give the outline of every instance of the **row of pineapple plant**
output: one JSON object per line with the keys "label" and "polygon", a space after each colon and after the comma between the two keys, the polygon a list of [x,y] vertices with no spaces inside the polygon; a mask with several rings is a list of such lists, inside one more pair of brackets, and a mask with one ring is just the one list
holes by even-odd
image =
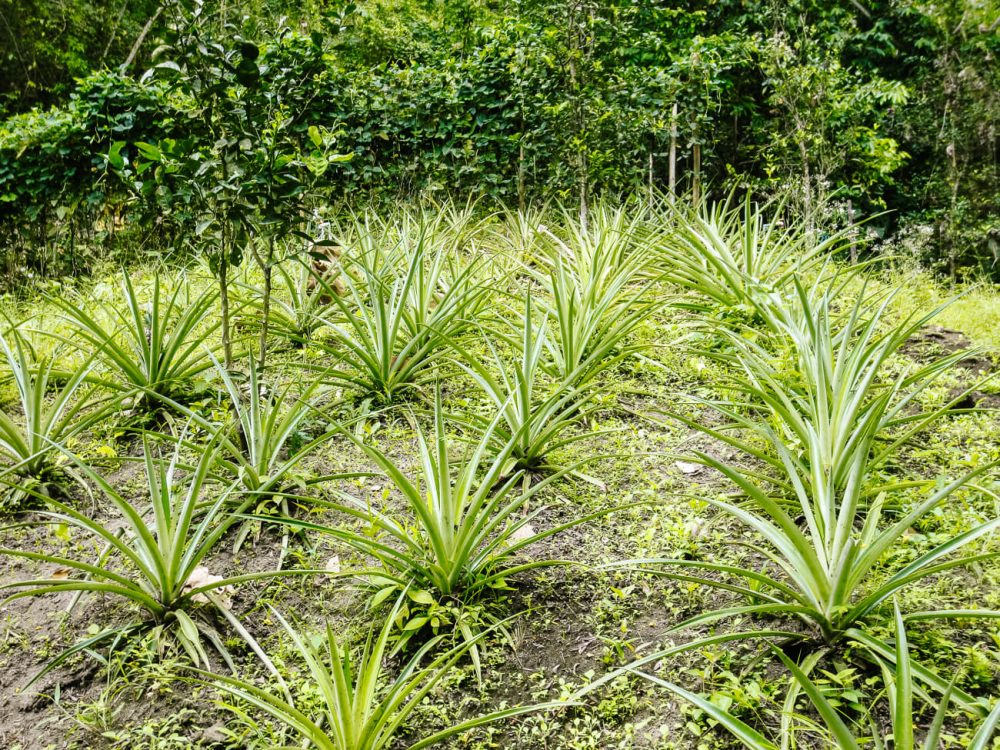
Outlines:
{"label": "row of pineapple plant", "polygon": [[[37,507],[28,523],[65,524],[92,538],[102,550],[97,559],[8,548],[1,553],[37,562],[60,575],[6,583],[14,598],[67,591],[119,597],[133,605],[134,619],[81,640],[51,661],[46,672],[80,652],[147,639],[180,647],[203,679],[273,717],[318,748],[388,747],[421,699],[467,654],[479,670],[479,646],[508,622],[498,594],[520,575],[557,562],[524,557],[529,546],[609,511],[598,510],[546,528],[536,498],[559,481],[601,482],[593,459],[565,462],[568,447],[593,435],[587,425],[603,387],[625,360],[647,357],[656,346],[643,326],[653,316],[683,316],[730,379],[697,405],[721,415],[725,425],[667,414],[746,456],[748,462],[726,463],[706,452],[687,457],[720,472],[735,488],[731,500],[709,501],[760,538],[764,561],[758,569],[688,560],[625,560],[615,565],[722,588],[743,600],[675,626],[676,631],[750,616],[767,627],[712,636],[709,641],[754,640],[794,677],[783,719],[789,738],[799,696],[805,694],[836,747],[854,747],[879,731],[847,725],[809,678],[820,657],[859,644],[885,676],[896,747],[913,746],[912,695],[956,707],[983,720],[975,742],[985,748],[1000,713],[910,658],[904,634],[909,621],[996,615],[990,611],[899,612],[893,598],[916,581],[986,558],[998,518],[979,523],[897,570],[882,565],[909,528],[962,489],[991,494],[989,463],[940,483],[886,478],[883,470],[913,438],[948,416],[957,401],[921,412],[919,396],[963,356],[956,354],[896,372],[889,366],[933,313],[899,321],[885,287],[860,281],[867,268],[842,269],[835,256],[852,240],[845,232],[818,241],[809,227],[767,223],[780,208],[744,204],[688,213],[669,205],[598,210],[585,231],[566,215],[550,230],[535,213],[481,219],[449,210],[396,217],[352,216],[332,229],[340,251],[321,267],[290,260],[280,266],[265,339],[282,357],[263,371],[255,362],[261,294],[251,272],[238,281],[235,302],[245,349],[234,372],[219,363],[217,298],[196,267],[169,282],[158,273],[144,286],[123,273],[120,289],[49,297],[38,316],[9,324],[1,339],[19,412],[0,423],[7,507]],[[374,628],[357,661],[328,627],[322,649],[276,612],[324,698],[324,717],[303,715],[275,665],[228,605],[226,593],[255,580],[331,573],[290,567],[231,577],[211,575],[206,564],[223,543],[248,544],[264,524],[283,528],[283,550],[293,533],[340,544],[365,565],[335,575],[358,581],[385,623]],[[123,416],[140,440],[147,492],[137,500],[116,489],[93,462],[73,451],[82,434]],[[352,473],[322,474],[306,470],[315,452],[334,439],[357,448],[404,502],[379,508],[350,492]],[[656,651],[625,667],[698,704],[749,747],[774,747],[762,734],[685,689],[641,669],[704,642],[696,639],[680,648]],[[415,461],[395,460],[370,439],[367,426],[380,417],[411,420],[417,437]],[[223,632],[229,628],[244,638],[277,681],[277,694],[240,680]],[[422,748],[473,727],[527,711],[567,707],[573,700],[487,713],[415,742]],[[123,519],[113,530],[79,502],[82,487]],[[385,665],[390,641],[411,656],[393,677]],[[482,407],[445,408],[460,387]],[[871,623],[894,626],[894,644],[875,637]],[[587,688],[588,694],[620,673],[613,671]],[[780,650],[794,642],[800,663]],[[205,670],[221,662],[234,676]]]}

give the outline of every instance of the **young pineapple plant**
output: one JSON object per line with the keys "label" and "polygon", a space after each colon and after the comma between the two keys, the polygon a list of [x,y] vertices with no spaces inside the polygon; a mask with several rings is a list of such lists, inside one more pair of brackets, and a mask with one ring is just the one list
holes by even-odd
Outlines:
{"label": "young pineapple plant", "polygon": [[594,216],[586,233],[575,227],[568,242],[547,230],[539,231],[539,251],[533,264],[527,266],[529,274],[547,293],[538,306],[554,324],[555,335],[547,339],[546,346],[554,374],[565,383],[582,388],[619,361],[646,348],[644,342],[631,342],[630,337],[655,308],[654,283],[650,278],[651,252],[649,239],[641,234],[637,219],[628,219],[625,207],[615,211],[605,208]]}
{"label": "young pineapple plant", "polygon": [[352,654],[351,649],[340,642],[328,625],[324,634],[315,639],[303,634],[279,614],[275,614],[307,670],[306,685],[321,698],[314,712],[297,707],[293,695],[280,696],[248,681],[200,672],[201,678],[240,702],[227,706],[239,717],[245,716],[244,705],[257,709],[300,738],[304,746],[327,750],[388,750],[392,748],[419,750],[437,745],[452,737],[486,725],[528,713],[567,707],[569,702],[553,702],[503,709],[451,724],[443,729],[404,741],[407,723],[430,693],[446,676],[472,644],[460,643],[450,648],[440,649],[442,637],[431,639],[405,661],[394,677],[386,667],[387,656],[391,652],[393,623],[405,598],[403,594],[381,628],[370,632],[359,653]]}
{"label": "young pineapple plant", "polygon": [[78,301],[55,296],[50,300],[61,312],[72,333],[59,336],[68,344],[89,349],[102,365],[100,381],[105,387],[117,391],[133,411],[154,412],[164,407],[163,398],[183,403],[194,391],[197,378],[212,366],[205,353],[220,324],[215,311],[216,291],[206,291],[192,295],[191,287],[186,279],[181,278],[171,293],[163,289],[159,273],[154,276],[152,288],[146,303],[127,274],[123,274],[120,299],[93,308]]}
{"label": "young pineapple plant", "polygon": [[[579,429],[596,395],[595,389],[579,382],[583,375],[562,380],[550,368],[545,352],[552,345],[548,332],[548,315],[535,321],[532,297],[529,293],[525,299],[525,309],[517,322],[519,337],[496,336],[514,350],[514,358],[508,358],[495,343],[487,338],[485,343],[492,357],[485,359],[466,347],[455,346],[458,365],[470,375],[498,414],[496,419],[474,414],[466,415],[463,419],[479,429],[488,429],[497,452],[505,456],[504,476],[514,471],[523,472],[527,484],[529,473],[543,474],[562,470],[552,457],[558,451],[595,434]],[[587,364],[586,381],[596,377],[598,369],[611,366],[615,359],[607,359]],[[577,477],[599,483],[575,467],[570,471]]]}
{"label": "young pineapple plant", "polygon": [[79,478],[61,451],[72,438],[103,417],[108,398],[97,395],[97,387],[87,382],[93,368],[93,357],[86,359],[68,374],[56,369],[56,357],[40,358],[17,328],[13,328],[4,335],[0,334],[0,345],[16,395],[14,411],[0,411],[0,454],[4,463],[0,476],[0,481],[7,486],[0,508],[16,509],[23,503],[39,497],[57,497],[65,494],[69,484],[78,482]]}
{"label": "young pineapple plant", "polygon": [[[224,482],[234,484],[233,503],[261,517],[291,515],[295,504],[305,501],[309,488],[322,482],[367,475],[363,472],[333,475],[309,476],[301,465],[332,436],[333,432],[328,430],[313,436],[306,433],[307,423],[318,415],[317,405],[321,384],[319,380],[308,382],[303,386],[293,380],[275,388],[263,378],[253,356],[248,357],[245,380],[238,379],[209,354],[215,366],[223,391],[228,419],[218,423],[179,404],[172,405],[215,438],[215,461],[212,472]],[[243,519],[235,535],[233,548],[236,553],[248,538],[259,539],[263,522]],[[282,539],[282,560],[287,551],[289,538],[286,532]],[[197,452],[200,446],[185,440],[185,448]]]}
{"label": "young pineapple plant", "polygon": [[784,202],[756,205],[749,193],[740,205],[734,205],[735,193],[726,200],[693,210],[676,203],[663,203],[663,225],[670,227],[654,245],[655,262],[664,280],[686,293],[674,304],[709,316],[722,324],[738,325],[743,322],[766,326],[769,306],[794,296],[794,282],[801,277],[820,274],[833,256],[857,241],[852,230],[829,233],[819,242],[806,220],[785,223]]}
{"label": "young pineapple plant", "polygon": [[225,591],[241,583],[288,573],[273,571],[226,577],[213,573],[207,565],[223,537],[249,505],[248,499],[234,509],[230,499],[236,485],[210,487],[209,474],[216,461],[216,444],[203,445],[198,462],[191,471],[184,471],[180,450],[181,440],[168,461],[161,460],[152,441],[145,439],[143,460],[147,495],[140,500],[118,490],[79,459],[73,459],[76,468],[96,489],[105,503],[120,514],[120,522],[90,517],[67,502],[49,499],[50,510],[40,512],[45,524],[61,524],[91,540],[102,550],[97,556],[85,555],[87,548],[76,544],[59,553],[4,547],[0,553],[42,564],[48,572],[41,577],[3,583],[0,590],[14,591],[6,600],[74,591],[74,604],[85,594],[114,597],[135,607],[136,616],[124,624],[111,626],[67,649],[50,662],[35,680],[77,652],[92,650],[104,642],[117,646],[150,637],[159,647],[177,643],[196,664],[209,661],[202,641],[207,640],[229,664],[233,661],[208,615],[214,609],[227,614]]}
{"label": "young pineapple plant", "polygon": [[355,228],[351,254],[343,259],[345,294],[332,296],[337,315],[320,316],[328,335],[315,341],[313,345],[331,361],[312,365],[332,384],[347,390],[365,403],[381,406],[423,395],[440,368],[441,354],[453,341],[461,340],[485,303],[487,289],[477,277],[481,260],[457,258],[452,247],[435,234],[436,224],[403,223],[396,230],[398,237],[374,237],[370,227]]}
{"label": "young pineapple plant", "polygon": [[[543,530],[532,525],[546,509],[544,505],[528,511],[528,502],[565,472],[557,473],[526,489],[521,488],[521,473],[507,471],[514,443],[509,443],[497,453],[493,449],[499,417],[468,445],[466,454],[457,465],[452,455],[457,442],[449,437],[440,392],[435,399],[433,435],[416,428],[417,465],[406,469],[380,450],[344,432],[369,457],[403,500],[403,510],[381,507],[338,490],[340,500],[326,505],[365,524],[359,531],[345,525],[329,526],[306,520],[284,519],[284,523],[336,539],[378,563],[375,567],[354,572],[372,592],[371,605],[376,605],[405,590],[408,598],[400,619],[404,640],[424,629],[439,630],[449,625],[459,630],[467,642],[473,641],[481,623],[497,621],[489,607],[509,588],[511,576],[561,562],[550,560],[523,560],[518,554],[531,545],[604,513],[588,514]],[[473,644],[471,652],[478,667],[478,648]]]}
{"label": "young pineapple plant", "polygon": [[[957,727],[947,727],[950,711],[960,705],[973,708],[978,717],[973,727],[968,750],[988,750],[1000,720],[1000,702],[991,709],[954,687],[957,674],[935,700],[920,687],[921,669],[911,658],[904,620],[898,605],[894,604],[894,645],[885,655],[877,657],[883,688],[861,720],[855,722],[845,718],[838,706],[846,697],[844,688],[821,688],[810,676],[819,662],[821,651],[810,655],[799,665],[777,647],[769,644],[769,652],[782,663],[792,677],[780,714],[780,739],[773,740],[713,700],[648,672],[642,668],[663,659],[663,652],[646,656],[579,691],[574,697],[580,698],[621,674],[634,674],[692,704],[749,750],[776,750],[797,747],[820,747],[832,750],[860,750],[865,747],[934,750],[940,747],[945,733],[955,736]],[[920,695],[936,711],[925,733],[917,732],[914,719],[914,695]],[[875,717],[875,709],[887,709],[890,725],[887,733]],[[804,695],[810,715],[796,707]]]}
{"label": "young pineapple plant", "polygon": [[[269,329],[277,338],[293,348],[300,348],[308,346],[322,325],[322,318],[330,314],[334,296],[338,296],[346,292],[339,277],[339,262],[329,255],[326,259],[314,259],[310,262],[290,259],[274,266],[274,292],[270,298]],[[259,312],[262,304],[256,286],[248,285],[247,289],[254,311]]]}
{"label": "young pineapple plant", "polygon": [[[956,400],[925,413],[917,408],[919,396],[963,355],[958,353],[889,375],[889,362],[929,316],[894,324],[887,319],[888,299],[872,307],[861,296],[842,316],[834,312],[830,295],[811,295],[797,283],[796,307],[772,308],[773,324],[792,353],[792,376],[782,368],[781,358],[748,337],[730,334],[737,371],[731,386],[736,404],[705,402],[730,420],[724,428],[701,427],[694,419],[685,421],[766,467],[759,472],[698,452],[693,459],[721,472],[743,494],[741,503],[715,498],[705,499],[761,537],[767,563],[750,568],[693,560],[671,560],[665,564],[686,579],[694,576],[708,586],[720,586],[743,593],[752,604],[701,614],[691,624],[751,613],[798,618],[822,643],[835,643],[899,591],[937,573],[966,563],[956,552],[997,530],[1000,519],[988,519],[940,544],[898,570],[885,570],[885,556],[903,543],[908,530],[994,465],[985,463],[947,481],[882,482],[878,470],[895,458],[910,440],[948,413]],[[899,495],[906,489],[923,491],[908,507]],[[738,580],[734,585],[715,578],[720,573]]]}

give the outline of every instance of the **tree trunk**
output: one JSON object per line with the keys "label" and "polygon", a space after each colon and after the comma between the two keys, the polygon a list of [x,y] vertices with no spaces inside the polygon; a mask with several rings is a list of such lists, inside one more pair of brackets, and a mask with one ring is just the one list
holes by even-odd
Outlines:
{"label": "tree trunk", "polygon": [[856,264],[858,259],[857,252],[857,246],[854,229],[854,212],[852,199],[848,199],[847,204],[847,218],[851,241],[850,250],[850,259],[852,265]]}
{"label": "tree trunk", "polygon": [[701,145],[697,142],[693,144],[693,169],[692,192],[692,204],[696,209],[700,206],[701,200]]}
{"label": "tree trunk", "polygon": [[582,93],[586,84],[584,72],[577,67],[577,56],[583,57],[583,45],[575,14],[571,8],[567,21],[567,35],[569,55],[568,64],[573,123],[577,137],[577,155],[579,204],[579,218],[582,232],[586,232],[588,228],[589,204],[589,162],[587,153],[586,120],[585,106],[582,99]]}
{"label": "tree trunk", "polygon": [[259,370],[262,374],[265,368],[267,349],[267,340],[269,332],[269,322],[271,302],[272,280],[274,249],[274,239],[272,236],[269,240],[269,249],[267,261],[262,264],[263,282],[262,316],[259,343]]}
{"label": "tree trunk", "polygon": [[668,191],[671,202],[675,201],[676,193],[676,159],[678,130],[677,126],[678,106],[676,102],[672,106],[671,122],[668,183]]}
{"label": "tree trunk", "polygon": [[147,21],[131,49],[125,61],[121,67],[122,71],[126,70],[130,67],[143,43],[150,31],[153,25],[163,10],[163,6],[159,6],[155,12]]}
{"label": "tree trunk", "polygon": [[522,139],[519,147],[517,187],[518,189],[518,204],[519,210],[522,214],[526,209],[525,160],[525,150],[523,140],[523,132]]}
{"label": "tree trunk", "polygon": [[949,272],[953,281],[957,280],[957,252],[955,234],[957,225],[958,203],[958,197],[960,185],[960,175],[957,163],[957,150],[956,145],[953,140],[945,150],[949,158],[949,175],[952,185],[951,200],[948,224],[949,235],[948,239],[949,251]]}
{"label": "tree trunk", "polygon": [[806,226],[807,233],[811,235],[813,226],[812,205],[811,174],[807,148],[804,140],[799,141],[800,156],[802,160],[802,167],[803,171],[802,176],[803,208],[805,216]]}
{"label": "tree trunk", "polygon": [[218,276],[220,292],[221,312],[221,331],[225,365],[227,370],[233,370],[233,361],[230,324],[230,309],[228,293],[228,273],[229,259],[224,245],[218,267]]}
{"label": "tree trunk", "polygon": [[655,192],[654,189],[654,158],[653,145],[651,144],[648,157],[648,201],[650,210],[653,204]]}

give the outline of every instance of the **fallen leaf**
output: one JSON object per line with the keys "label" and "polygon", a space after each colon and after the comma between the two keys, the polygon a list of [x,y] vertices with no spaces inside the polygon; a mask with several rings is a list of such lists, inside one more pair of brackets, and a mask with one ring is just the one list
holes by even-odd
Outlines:
{"label": "fallen leaf", "polygon": [[536,533],[531,524],[524,524],[518,528],[510,535],[509,540],[511,544],[516,544],[527,540],[533,537]]}
{"label": "fallen leaf", "polygon": [[[183,590],[187,592],[222,581],[222,577],[211,573],[206,566],[198,566],[190,575],[184,585]],[[224,600],[232,593],[232,588],[228,586],[214,588],[209,592],[195,594],[191,600],[197,603],[209,603],[208,593],[211,593]]]}
{"label": "fallen leaf", "polygon": [[698,520],[693,520],[684,524],[684,529],[691,538],[697,538],[703,535],[704,525],[702,521]]}
{"label": "fallen leaf", "polygon": [[675,466],[683,473],[687,475],[692,475],[700,472],[705,468],[700,464],[682,461],[676,461]]}

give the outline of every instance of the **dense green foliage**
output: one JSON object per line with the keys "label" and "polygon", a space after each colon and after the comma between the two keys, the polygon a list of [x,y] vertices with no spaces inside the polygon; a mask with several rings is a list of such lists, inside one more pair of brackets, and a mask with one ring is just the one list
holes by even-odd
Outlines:
{"label": "dense green foliage", "polygon": [[159,16],[155,0],[129,0],[119,3],[106,3],[99,0],[80,0],[72,2],[51,2],[44,0],[3,0],[0,6],[0,112],[10,114],[26,111],[33,106],[57,104],[73,90],[74,79],[86,77],[96,70],[122,68],[136,72],[139,62],[131,50],[147,20]]}
{"label": "dense green foliage", "polygon": [[[702,194],[739,181],[759,195],[791,192],[792,207],[816,224],[849,224],[858,216],[891,210],[870,225],[893,252],[908,252],[955,275],[976,267],[992,271],[1000,242],[997,214],[998,10],[994,1],[953,0],[940,6],[902,0],[868,3],[726,3],[684,4],[534,0],[427,4],[413,0],[375,0],[323,9],[273,0],[204,7],[188,1],[165,3],[138,57],[152,75],[101,70],[110,60],[82,58],[69,67],[83,78],[56,107],[13,117],[0,126],[0,230],[7,246],[8,267],[78,271],[124,223],[144,227],[153,247],[175,247],[205,220],[187,171],[204,179],[212,163],[232,177],[228,162],[261,177],[291,167],[294,186],[304,179],[293,161],[332,144],[351,159],[306,180],[311,203],[438,194],[484,194],[511,204],[552,197],[589,206],[595,195],[671,189]],[[244,195],[218,194],[229,216],[239,196],[260,208],[260,193],[251,179]],[[143,9],[128,4],[119,37],[132,33]],[[63,50],[50,41],[34,53],[56,67]],[[19,19],[49,18],[51,10],[18,4]],[[79,29],[67,32],[66,47],[83,48],[90,43]],[[86,3],[66,3],[83,14],[93,11]],[[12,111],[38,100],[26,95]]]}

